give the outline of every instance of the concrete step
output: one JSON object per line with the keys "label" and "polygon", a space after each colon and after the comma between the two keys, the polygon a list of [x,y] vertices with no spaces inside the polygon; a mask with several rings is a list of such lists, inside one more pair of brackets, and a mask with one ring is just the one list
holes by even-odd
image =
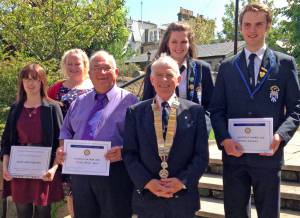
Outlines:
{"label": "concrete step", "polygon": [[[198,184],[200,195],[213,198],[222,199],[223,197],[223,188],[222,177],[219,175],[208,174],[204,174],[199,181],[199,186]],[[285,209],[297,210],[300,211],[300,185],[299,183],[291,182],[287,182],[283,181],[281,184],[280,188],[281,194],[281,207]]]}
{"label": "concrete step", "polygon": [[[294,136],[291,141],[286,146],[284,150],[285,163],[283,167],[282,168],[282,172],[281,176],[283,181],[289,181],[296,182],[300,183],[300,141],[298,145],[297,142],[298,144],[298,137],[294,138]],[[210,155],[209,165],[208,170],[209,173],[218,174],[222,174],[222,152],[218,149],[216,143],[215,145],[214,141],[210,141],[209,149]]]}
{"label": "concrete step", "polygon": [[[196,213],[196,217],[207,218],[222,218],[226,217],[224,215],[223,201],[218,199],[204,198],[203,196],[200,200],[201,204],[201,210],[197,211]],[[300,212],[288,210],[281,210],[280,217],[283,218],[299,218],[300,216]],[[252,207],[251,212],[251,217],[253,218],[257,218],[257,216],[256,211],[254,207]]]}

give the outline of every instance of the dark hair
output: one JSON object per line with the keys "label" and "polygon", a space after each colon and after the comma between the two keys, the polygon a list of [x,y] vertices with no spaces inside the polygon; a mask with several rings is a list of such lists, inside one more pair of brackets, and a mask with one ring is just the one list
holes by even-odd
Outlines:
{"label": "dark hair", "polygon": [[42,66],[36,63],[32,63],[27,65],[20,71],[18,81],[18,87],[17,100],[18,102],[22,102],[26,101],[27,97],[23,84],[23,79],[25,78],[29,78],[30,75],[32,79],[36,79],[40,81],[41,83],[40,94],[42,98],[44,97],[48,98],[47,92],[48,86],[47,87],[46,73]]}
{"label": "dark hair", "polygon": [[253,4],[246,5],[241,12],[239,16],[239,22],[241,27],[243,19],[243,18],[246,12],[250,12],[248,11],[255,12],[261,12],[265,13],[266,18],[267,22],[268,25],[272,23],[272,12],[270,8],[266,5],[261,3],[251,3]]}
{"label": "dark hair", "polygon": [[155,59],[159,58],[161,54],[162,53],[166,53],[169,55],[170,55],[170,51],[168,47],[168,43],[172,32],[183,32],[181,31],[187,32],[188,36],[189,44],[188,55],[193,58],[195,58],[196,54],[196,47],[194,41],[194,35],[191,29],[190,25],[189,25],[186,23],[181,22],[179,23],[171,23],[168,27],[163,37],[158,50],[155,56]]}

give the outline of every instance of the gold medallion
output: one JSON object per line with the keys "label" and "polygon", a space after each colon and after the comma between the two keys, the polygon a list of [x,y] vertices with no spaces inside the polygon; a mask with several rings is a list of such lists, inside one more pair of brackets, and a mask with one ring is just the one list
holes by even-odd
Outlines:
{"label": "gold medallion", "polygon": [[161,169],[159,172],[159,174],[160,178],[164,179],[168,178],[169,174],[168,170],[165,169]]}
{"label": "gold medallion", "polygon": [[161,114],[160,110],[157,104],[156,103],[156,99],[154,98],[152,105],[151,105],[154,117],[154,125],[156,136],[158,149],[158,153],[161,159],[161,165],[162,169],[159,172],[160,179],[161,178],[168,178],[169,174],[168,170],[165,168],[168,168],[168,164],[166,160],[167,160],[170,150],[173,144],[174,137],[176,126],[176,113],[180,103],[178,101],[176,97],[175,96],[175,100],[172,103],[168,121],[168,126],[165,140],[163,137],[162,125]]}

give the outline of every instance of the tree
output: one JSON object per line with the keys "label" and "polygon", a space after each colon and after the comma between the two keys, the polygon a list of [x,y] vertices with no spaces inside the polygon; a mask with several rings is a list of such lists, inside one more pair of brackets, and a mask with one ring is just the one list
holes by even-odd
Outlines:
{"label": "tree", "polygon": [[281,12],[282,15],[287,17],[289,19],[282,20],[280,23],[281,29],[284,37],[283,40],[283,44],[286,49],[287,49],[288,53],[292,54],[296,59],[299,67],[300,63],[300,4],[298,0],[288,0],[288,6],[282,9]]}
{"label": "tree", "polygon": [[[225,4],[225,12],[223,18],[222,16],[223,29],[218,35],[220,39],[224,39],[226,41],[232,41],[234,40],[234,36],[235,30],[234,31],[235,15],[235,0],[229,0],[231,1],[227,4]],[[241,0],[239,4],[243,6],[242,7],[247,3],[246,0]],[[242,38],[241,34],[238,34],[238,40],[242,40]]]}
{"label": "tree", "polygon": [[216,27],[215,20],[211,19],[207,19],[202,16],[197,16],[196,18],[190,19],[186,21],[191,27],[195,35],[195,43],[198,44],[207,44],[213,41],[214,37],[214,32]]}
{"label": "tree", "polygon": [[[47,61],[53,58],[59,60],[65,50],[76,47],[84,49],[90,52],[101,49],[105,49],[109,50],[110,46],[114,46],[114,52],[118,52],[123,53],[121,44],[125,45],[128,36],[128,32],[126,26],[126,11],[124,5],[126,0],[30,0],[25,1],[15,0],[5,0],[0,5],[0,33],[7,45],[12,46],[19,52],[28,56],[34,57],[38,60],[43,61]],[[121,48],[116,51],[116,47]]]}
{"label": "tree", "polygon": [[[223,25],[223,29],[221,33],[218,33],[219,40],[222,41],[222,40],[227,41],[233,41],[234,39],[234,35],[235,29],[234,31],[235,13],[235,0],[230,0],[230,2],[229,3],[225,5],[225,14],[222,18]],[[280,28],[278,25],[278,20],[279,10],[275,8],[274,7],[274,0],[264,0],[263,3],[266,4],[271,8],[273,12],[273,16],[272,27],[268,35],[268,44],[271,48],[282,51],[283,49],[277,44],[279,39],[281,38],[281,33]],[[257,0],[241,0],[239,6],[240,10],[247,4],[257,2],[261,2]],[[238,33],[238,40],[243,40],[242,34]]]}

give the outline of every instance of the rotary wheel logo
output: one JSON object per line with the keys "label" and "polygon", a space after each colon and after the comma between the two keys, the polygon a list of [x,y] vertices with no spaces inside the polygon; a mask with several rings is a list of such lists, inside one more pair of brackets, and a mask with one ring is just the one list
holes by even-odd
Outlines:
{"label": "rotary wheel logo", "polygon": [[251,132],[251,128],[247,128],[249,127],[245,128],[244,132],[247,134],[250,134]]}
{"label": "rotary wheel logo", "polygon": [[84,149],[84,155],[88,156],[88,154],[89,156],[91,152],[89,151],[91,150],[86,149],[85,151]]}

